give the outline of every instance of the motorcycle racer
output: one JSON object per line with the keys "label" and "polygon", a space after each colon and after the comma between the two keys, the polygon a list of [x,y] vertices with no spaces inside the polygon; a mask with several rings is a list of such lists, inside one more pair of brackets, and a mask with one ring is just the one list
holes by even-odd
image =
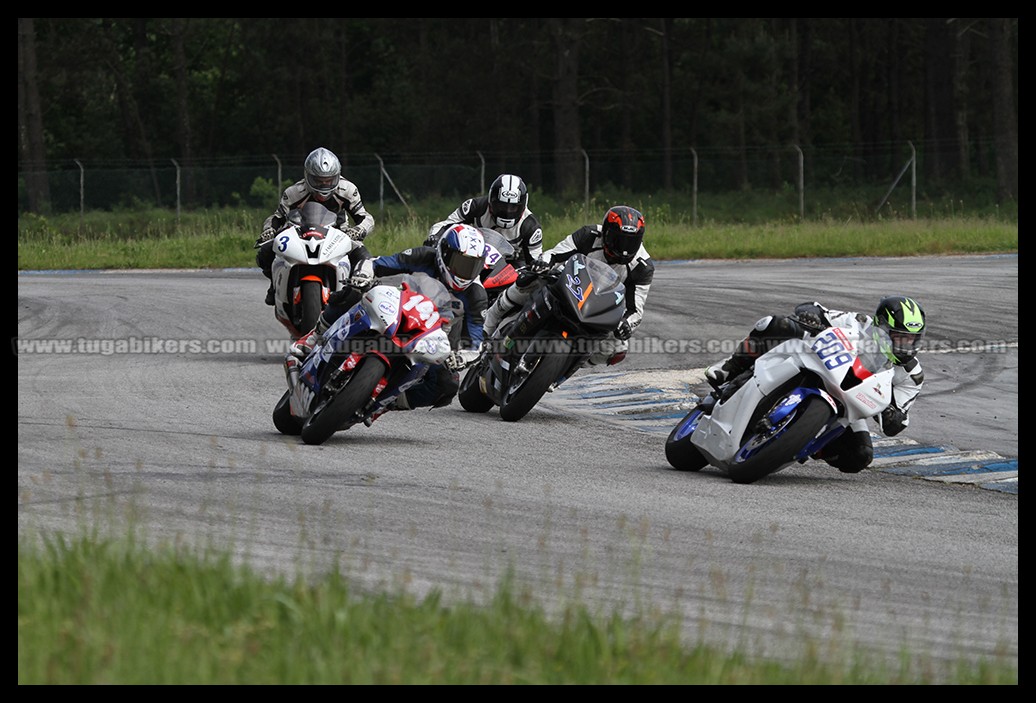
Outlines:
{"label": "motorcycle racer", "polygon": [[262,233],[253,245],[259,250],[256,255],[256,262],[266,278],[272,279],[265,298],[266,305],[274,305],[274,291],[271,269],[274,256],[272,237],[286,225],[289,212],[300,208],[311,199],[319,202],[337,215],[336,227],[343,230],[356,242],[360,242],[371,233],[375,225],[374,218],[365,210],[358,188],[351,182],[341,176],[341,165],[337,156],[331,151],[323,147],[317,147],[304,160],[304,178],[284,190],[275,212],[264,221]]}
{"label": "motorcycle racer", "polygon": [[515,249],[515,261],[511,261],[516,267],[521,263],[528,264],[540,257],[542,253],[542,229],[537,218],[528,208],[528,188],[520,177],[510,174],[501,174],[493,181],[486,195],[467,199],[443,221],[435,223],[430,229],[424,245],[433,246],[451,224],[461,223],[494,230],[502,234]]}
{"label": "motorcycle racer", "polygon": [[539,285],[539,279],[535,274],[569,258],[577,252],[606,263],[618,274],[626,289],[626,313],[614,332],[614,338],[599,340],[597,348],[586,363],[593,365],[612,365],[624,360],[629,347],[628,341],[643,318],[646,301],[654,273],[654,264],[643,244],[645,225],[643,215],[632,207],[621,205],[608,209],[601,224],[586,225],[571,234],[520,273],[518,279],[499,296],[487,312],[483,329],[485,337],[489,338],[505,318],[522,308]]}
{"label": "motorcycle racer", "polygon": [[[733,354],[722,361],[707,368],[705,373],[706,379],[717,392],[728,381],[750,370],[759,356],[785,340],[812,336],[831,326],[841,326],[840,320],[856,317],[862,322],[868,319],[887,331],[893,343],[894,367],[892,403],[874,419],[885,436],[895,436],[909,425],[908,411],[923,387],[924,373],[916,354],[927,330],[924,310],[915,300],[899,294],[881,299],[873,315],[829,309],[817,302],[798,304],[790,316],[767,316],[758,320],[748,336],[741,341]],[[873,459],[873,444],[864,419],[850,425],[850,430],[831,442],[814,456],[845,473],[856,473],[869,466]]]}
{"label": "motorcycle racer", "polygon": [[[434,247],[415,247],[395,254],[376,257],[373,261],[373,274],[379,278],[401,274],[424,274],[435,281],[445,294],[425,294],[434,301],[444,318],[453,322],[444,326],[448,332],[453,352],[445,363],[432,367],[420,383],[411,387],[398,397],[389,408],[395,410],[408,410],[420,407],[442,407],[451,403],[459,387],[459,372],[477,358],[477,350],[482,340],[482,321],[486,307],[486,293],[478,276],[485,264],[485,244],[481,231],[469,225],[455,224],[447,230]],[[323,333],[358,301],[361,293],[354,288],[348,288],[331,296],[313,331],[302,337],[292,345],[292,352],[302,359],[321,343]]]}

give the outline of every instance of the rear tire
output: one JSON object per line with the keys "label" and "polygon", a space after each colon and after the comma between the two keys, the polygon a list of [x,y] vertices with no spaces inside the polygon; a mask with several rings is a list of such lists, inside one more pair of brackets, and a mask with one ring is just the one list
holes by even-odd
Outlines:
{"label": "rear tire", "polygon": [[300,419],[292,415],[290,409],[290,389],[283,394],[281,398],[275,406],[272,415],[275,427],[283,434],[293,436],[298,436],[301,432],[303,423]]}
{"label": "rear tire", "polygon": [[750,442],[759,441],[762,448],[743,462],[728,468],[728,474],[733,482],[743,484],[752,483],[793,463],[796,453],[810,441],[830,420],[833,415],[832,408],[821,398],[811,395],[796,409],[795,414],[773,438],[766,439],[751,429],[747,432],[741,446],[743,447]]}
{"label": "rear tire", "polygon": [[301,437],[306,444],[315,445],[321,444],[342,427],[345,422],[369,401],[376,386],[386,373],[388,368],[383,360],[375,356],[367,356],[353,372],[345,387],[307,419],[301,430]]}
{"label": "rear tire", "polygon": [[518,380],[518,385],[509,387],[501,399],[500,414],[501,419],[511,422],[520,420],[534,407],[546,392],[548,387],[557,379],[570,363],[571,351],[571,343],[564,339],[545,336],[536,336],[528,348],[521,356],[532,368],[523,380]]}
{"label": "rear tire", "polygon": [[686,432],[678,437],[689,422],[693,422],[694,416],[702,414],[699,409],[695,408],[678,423],[669,434],[665,447],[665,452],[667,460],[674,469],[681,471],[699,471],[707,465],[708,461],[696,446],[691,442],[692,432]]}

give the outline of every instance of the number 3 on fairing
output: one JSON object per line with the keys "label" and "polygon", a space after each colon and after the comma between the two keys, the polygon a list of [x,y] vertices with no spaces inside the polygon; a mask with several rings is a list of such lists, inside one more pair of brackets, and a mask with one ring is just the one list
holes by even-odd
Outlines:
{"label": "number 3 on fairing", "polygon": [[819,337],[813,344],[812,349],[824,363],[827,368],[832,369],[852,361],[852,355],[848,353],[844,341],[831,331]]}

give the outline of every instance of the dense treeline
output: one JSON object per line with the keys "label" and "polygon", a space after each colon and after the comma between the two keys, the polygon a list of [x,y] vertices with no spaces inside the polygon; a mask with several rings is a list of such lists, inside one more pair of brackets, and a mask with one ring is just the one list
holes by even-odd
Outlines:
{"label": "dense treeline", "polygon": [[641,163],[650,163],[650,179],[665,189],[684,182],[673,170],[691,149],[724,161],[731,188],[778,187],[789,180],[784,163],[795,159],[790,148],[846,151],[839,167],[860,178],[891,179],[903,164],[893,144],[916,145],[926,182],[990,179],[1001,200],[1017,199],[1018,18],[361,18],[357,19],[125,18],[19,18],[19,171],[31,210],[42,211],[49,200],[47,172],[74,168],[75,161],[134,163],[174,159],[188,166],[213,159],[278,154],[298,160],[317,144],[335,149],[346,163],[362,154],[405,155],[435,165],[446,152],[479,152],[506,164],[509,155],[521,155],[526,178],[556,193],[582,192],[585,154],[609,162],[608,178],[615,186],[637,189],[646,178]]}

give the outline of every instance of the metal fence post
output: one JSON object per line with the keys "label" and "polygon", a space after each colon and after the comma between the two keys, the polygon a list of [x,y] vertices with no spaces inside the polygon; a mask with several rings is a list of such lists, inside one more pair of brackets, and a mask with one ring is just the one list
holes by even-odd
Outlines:
{"label": "metal fence post", "polygon": [[585,149],[581,150],[584,157],[585,165],[584,190],[584,209],[588,215],[589,213],[589,192],[590,168],[589,157]]}
{"label": "metal fence post", "polygon": [[270,154],[277,163],[277,172],[276,193],[279,201],[279,194],[281,193],[282,185],[282,166],[281,161],[276,154]]}
{"label": "metal fence post", "polygon": [[176,211],[177,215],[176,219],[178,228],[180,224],[181,200],[181,171],[179,165],[175,159],[170,159],[176,168]]}
{"label": "metal fence post", "polygon": [[692,226],[696,227],[698,223],[698,210],[697,206],[698,188],[698,156],[695,149],[691,146],[690,150],[693,158],[692,183]]}
{"label": "metal fence post", "polygon": [[82,229],[85,210],[85,200],[84,196],[85,184],[85,170],[82,164],[78,159],[74,159],[74,162],[79,166],[80,172],[80,229]]}
{"label": "metal fence post", "polygon": [[794,147],[798,153],[798,179],[797,186],[799,198],[799,211],[800,221],[804,221],[804,154],[800,147],[796,144]]}

